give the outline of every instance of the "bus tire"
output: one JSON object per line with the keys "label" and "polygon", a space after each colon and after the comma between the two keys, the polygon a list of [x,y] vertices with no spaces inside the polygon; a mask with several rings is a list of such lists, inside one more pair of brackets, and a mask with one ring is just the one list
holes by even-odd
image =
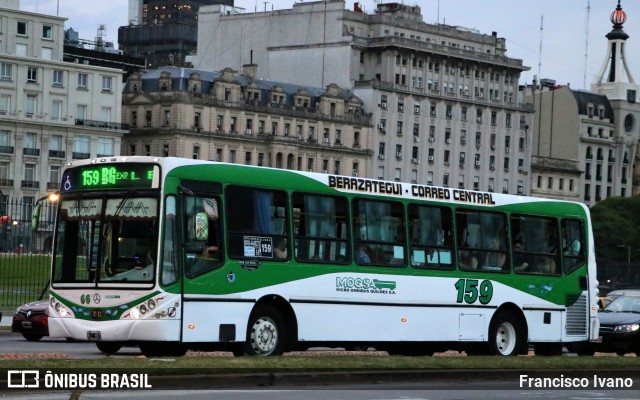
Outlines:
{"label": "bus tire", "polygon": [[99,351],[105,354],[115,354],[121,349],[122,345],[120,342],[96,342],[96,345]]}
{"label": "bus tire", "polygon": [[249,320],[245,345],[245,352],[247,355],[268,356],[280,355],[284,352],[286,340],[285,324],[280,312],[272,306],[268,305],[258,305],[251,313]]}
{"label": "bus tire", "polygon": [[511,356],[519,354],[521,348],[523,343],[523,331],[521,325],[515,316],[509,312],[500,312],[495,315],[491,321],[489,329],[489,351],[491,355],[496,355]]}

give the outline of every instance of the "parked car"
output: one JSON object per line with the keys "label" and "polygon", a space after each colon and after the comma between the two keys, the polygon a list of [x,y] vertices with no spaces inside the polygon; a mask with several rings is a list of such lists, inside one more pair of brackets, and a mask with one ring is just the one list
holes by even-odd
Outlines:
{"label": "parked car", "polygon": [[617,289],[619,290],[614,290],[608,293],[607,293],[606,297],[608,297],[612,299],[614,299],[621,296],[640,296],[640,289]]}
{"label": "parked car", "polygon": [[607,305],[613,301],[613,299],[609,297],[598,297],[598,302],[599,310],[600,310],[604,309]]}
{"label": "parked car", "polygon": [[40,300],[34,302],[28,303],[18,307],[13,317],[12,326],[12,331],[14,332],[21,333],[26,340],[31,341],[38,341],[43,337],[49,335],[48,326],[48,312],[49,302],[45,300]]}
{"label": "parked car", "polygon": [[599,312],[601,342],[596,345],[596,351],[607,352],[614,352],[620,355],[632,352],[640,356],[640,295],[623,295],[615,298],[609,305]]}

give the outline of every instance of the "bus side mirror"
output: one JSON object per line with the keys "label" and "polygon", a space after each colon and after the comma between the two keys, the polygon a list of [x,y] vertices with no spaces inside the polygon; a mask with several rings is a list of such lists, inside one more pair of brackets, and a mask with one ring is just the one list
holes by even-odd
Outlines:
{"label": "bus side mirror", "polygon": [[42,205],[39,202],[34,209],[32,215],[31,223],[33,231],[37,231],[39,224],[41,209]]}
{"label": "bus side mirror", "polygon": [[194,226],[195,238],[198,241],[208,241],[209,223],[208,216],[206,212],[196,212],[194,220],[195,228]]}

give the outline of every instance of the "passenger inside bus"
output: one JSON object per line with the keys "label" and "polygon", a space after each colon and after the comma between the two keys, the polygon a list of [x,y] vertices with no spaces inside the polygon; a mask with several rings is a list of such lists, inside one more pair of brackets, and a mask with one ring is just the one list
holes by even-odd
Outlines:
{"label": "passenger inside bus", "polygon": [[276,258],[285,259],[287,258],[287,243],[286,238],[281,237],[276,239],[276,245],[274,248],[274,255]]}
{"label": "passenger inside bus", "polygon": [[472,253],[467,249],[461,249],[459,253],[459,265],[460,269],[467,270],[476,270],[478,266],[478,261],[476,257],[472,255]]}
{"label": "passenger inside bus", "polygon": [[371,263],[371,259],[369,255],[367,250],[367,246],[363,244],[362,244],[358,246],[356,253],[356,263],[361,265],[364,264],[369,264]]}
{"label": "passenger inside bus", "polygon": [[524,246],[521,240],[516,239],[513,246],[513,250],[514,256],[513,260],[514,270],[518,272],[524,271],[529,265],[524,254],[523,255],[524,250]]}

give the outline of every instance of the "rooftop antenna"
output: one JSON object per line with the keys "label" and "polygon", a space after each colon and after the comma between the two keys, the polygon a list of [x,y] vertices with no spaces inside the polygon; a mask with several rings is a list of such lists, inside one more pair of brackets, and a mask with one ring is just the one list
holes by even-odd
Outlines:
{"label": "rooftop antenna", "polygon": [[541,73],[542,55],[543,35],[543,15],[541,15],[540,24],[540,34],[539,53],[538,73],[538,76],[542,76]]}
{"label": "rooftop antenna", "polygon": [[586,89],[587,70],[588,58],[589,31],[590,9],[590,0],[587,0],[586,16],[585,29],[585,45],[584,64],[583,87],[583,89]]}

